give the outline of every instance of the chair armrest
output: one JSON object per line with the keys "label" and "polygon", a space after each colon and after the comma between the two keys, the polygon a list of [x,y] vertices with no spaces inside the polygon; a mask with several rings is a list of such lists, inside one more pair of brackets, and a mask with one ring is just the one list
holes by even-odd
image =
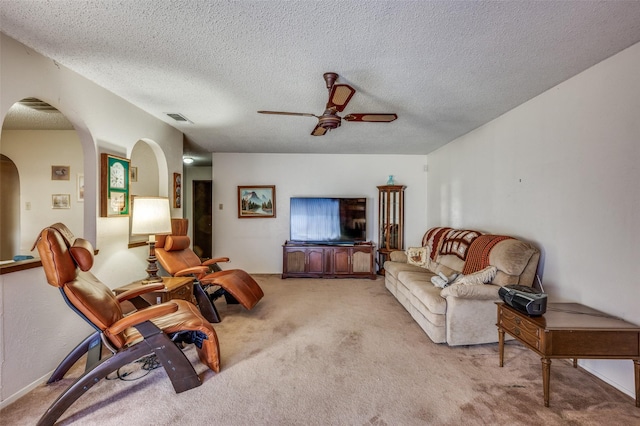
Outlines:
{"label": "chair armrest", "polygon": [[221,262],[228,262],[231,260],[227,257],[218,257],[220,258],[215,258],[209,259],[203,262],[202,261],[202,265],[207,266],[215,264]]}
{"label": "chair armrest", "polygon": [[143,322],[178,311],[178,305],[175,303],[168,302],[161,304],[151,306],[142,310],[137,311],[121,319],[105,330],[105,332],[114,335],[119,334],[127,328],[132,327]]}
{"label": "chair armrest", "polygon": [[474,284],[470,285],[466,284],[453,284],[443,289],[439,294],[443,297],[457,297],[466,299],[487,300],[495,300],[499,299],[498,291],[500,286],[492,284]]}
{"label": "chair armrest", "polygon": [[391,261],[403,263],[407,263],[407,259],[406,252],[400,250],[396,250],[391,252],[390,251],[389,258]]}
{"label": "chair armrest", "polygon": [[201,265],[202,266],[196,266],[184,269],[177,272],[172,276],[176,276],[175,277],[192,275],[199,276],[206,274],[209,270],[209,268]]}
{"label": "chair armrest", "polygon": [[159,291],[164,289],[164,283],[158,283],[156,284],[145,284],[132,289],[126,291],[117,295],[116,297],[117,301],[121,303],[121,302],[126,301],[147,293],[155,291]]}

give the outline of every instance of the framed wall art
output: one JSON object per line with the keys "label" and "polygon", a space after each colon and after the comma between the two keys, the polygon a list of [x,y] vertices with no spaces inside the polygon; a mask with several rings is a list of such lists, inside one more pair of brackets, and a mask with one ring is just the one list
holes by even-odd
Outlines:
{"label": "framed wall art", "polygon": [[77,201],[79,202],[83,202],[84,200],[84,174],[78,174],[77,177]]}
{"label": "framed wall art", "polygon": [[129,194],[130,172],[130,161],[127,159],[104,153],[101,156],[100,217],[130,216],[130,199]]}
{"label": "framed wall art", "polygon": [[238,218],[276,218],[276,189],[274,185],[255,185],[253,186],[238,186]]}
{"label": "framed wall art", "polygon": [[173,173],[173,208],[181,208],[182,192],[182,181],[180,173]]}
{"label": "framed wall art", "polygon": [[61,166],[53,165],[55,166],[51,166],[51,180],[70,180],[70,166]]}
{"label": "framed wall art", "polygon": [[52,197],[52,208],[55,209],[68,209],[71,207],[70,204],[70,194],[53,194]]}
{"label": "framed wall art", "polygon": [[130,169],[130,181],[133,182],[137,182],[138,180],[138,168],[133,166],[131,166]]}

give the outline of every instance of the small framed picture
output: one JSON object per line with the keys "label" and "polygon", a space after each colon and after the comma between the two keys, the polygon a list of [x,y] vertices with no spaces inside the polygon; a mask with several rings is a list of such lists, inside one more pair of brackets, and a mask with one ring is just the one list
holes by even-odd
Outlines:
{"label": "small framed picture", "polygon": [[69,209],[70,207],[70,194],[53,194],[52,197],[52,208],[55,209]]}
{"label": "small framed picture", "polygon": [[238,186],[238,218],[276,218],[276,189],[274,185],[255,185],[253,186]]}
{"label": "small framed picture", "polygon": [[180,173],[173,173],[173,201],[174,199],[173,208],[181,208],[182,190],[182,182]]}
{"label": "small framed picture", "polygon": [[131,166],[130,169],[130,181],[132,182],[136,182],[138,181],[137,172],[137,167]]}
{"label": "small framed picture", "polygon": [[78,174],[77,177],[77,201],[79,202],[83,202],[84,200],[84,174]]}
{"label": "small framed picture", "polygon": [[53,165],[55,166],[51,166],[51,180],[70,180],[70,166],[63,166]]}

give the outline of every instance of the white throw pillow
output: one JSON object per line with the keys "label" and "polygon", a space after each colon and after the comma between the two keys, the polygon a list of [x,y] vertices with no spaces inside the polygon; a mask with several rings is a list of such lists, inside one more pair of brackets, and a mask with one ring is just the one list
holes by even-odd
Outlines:
{"label": "white throw pillow", "polygon": [[461,275],[451,284],[470,285],[475,285],[489,283],[495,278],[497,271],[497,266],[489,266],[474,273],[465,275]]}

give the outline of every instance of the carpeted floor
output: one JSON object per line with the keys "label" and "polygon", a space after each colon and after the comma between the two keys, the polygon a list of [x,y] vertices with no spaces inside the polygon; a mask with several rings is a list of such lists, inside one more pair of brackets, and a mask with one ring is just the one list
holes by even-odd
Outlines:
{"label": "carpeted floor", "polygon": [[[102,380],[66,411],[58,422],[65,425],[170,425],[179,424],[254,425],[621,425],[640,424],[640,409],[635,407],[633,399],[566,361],[558,360],[552,364],[550,408],[543,407],[540,359],[536,355],[514,342],[506,343],[504,368],[498,367],[497,344],[460,347],[433,344],[399,303],[385,289],[383,280],[357,280],[281,279],[275,275],[256,275],[266,297],[251,311],[217,301],[223,321],[215,326],[221,345],[222,371],[216,375],[198,363],[193,347],[185,349],[205,381],[201,387],[176,395],[162,368],[136,380],[145,372],[136,363],[128,369],[128,380]],[[71,378],[52,385],[42,385],[1,412],[0,423],[4,425],[33,425],[59,393],[71,383]],[[71,372],[77,376],[81,370],[77,368]]]}

